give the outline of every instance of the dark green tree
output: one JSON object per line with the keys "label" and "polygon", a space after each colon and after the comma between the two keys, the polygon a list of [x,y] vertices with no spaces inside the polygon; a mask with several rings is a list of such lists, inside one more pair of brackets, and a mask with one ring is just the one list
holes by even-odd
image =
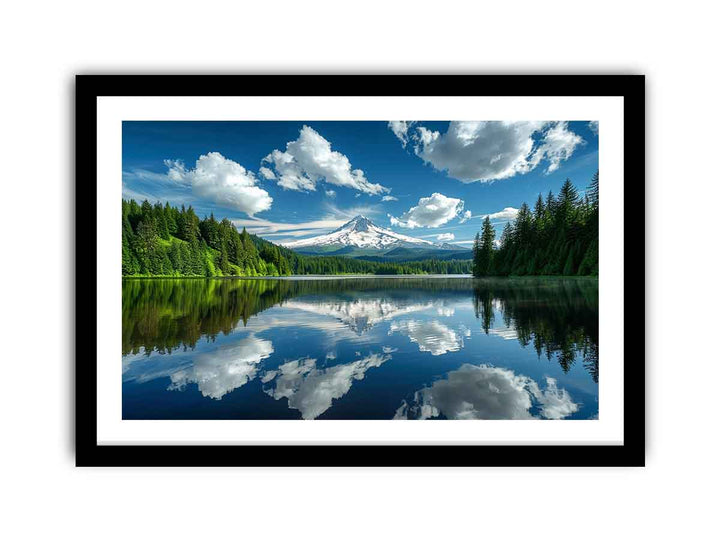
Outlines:
{"label": "dark green tree", "polygon": [[590,184],[586,192],[588,201],[592,208],[598,207],[599,201],[599,170],[593,176],[591,180]]}
{"label": "dark green tree", "polygon": [[477,246],[474,255],[474,263],[473,276],[478,277],[492,275],[494,272],[493,262],[494,264],[494,249],[495,231],[490,222],[490,218],[486,216],[483,222],[482,233],[479,237],[476,234],[476,240]]}
{"label": "dark green tree", "polygon": [[472,269],[472,260],[425,260],[400,263],[386,260],[366,260],[343,257],[304,256],[249,234],[246,230],[239,232],[228,219],[217,221],[213,214],[200,221],[191,207],[182,206],[178,209],[169,205],[151,205],[146,200],[140,205],[133,200],[122,202],[122,276],[204,276],[209,277],[235,275],[255,276],[272,275],[357,273],[368,274],[469,273]]}
{"label": "dark green tree", "polygon": [[476,233],[473,244],[473,250],[472,248],[473,256],[473,268],[472,272],[474,277],[482,277],[481,271],[480,238],[480,233]]}
{"label": "dark green tree", "polygon": [[503,232],[499,248],[494,253],[494,263],[489,273],[497,275],[598,275],[598,263],[599,174],[595,173],[588,186],[585,197],[579,197],[577,189],[569,179],[565,181],[557,198],[550,191],[544,201],[541,194],[537,199],[532,210],[523,202],[514,223],[508,224]]}

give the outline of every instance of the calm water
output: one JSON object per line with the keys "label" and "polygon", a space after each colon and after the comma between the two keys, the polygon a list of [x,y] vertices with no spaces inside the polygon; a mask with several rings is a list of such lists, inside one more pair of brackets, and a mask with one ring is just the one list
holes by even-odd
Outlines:
{"label": "calm water", "polygon": [[123,419],[586,419],[598,416],[598,285],[595,279],[474,279],[441,277],[435,278],[256,279],[252,280],[124,280],[123,285]]}

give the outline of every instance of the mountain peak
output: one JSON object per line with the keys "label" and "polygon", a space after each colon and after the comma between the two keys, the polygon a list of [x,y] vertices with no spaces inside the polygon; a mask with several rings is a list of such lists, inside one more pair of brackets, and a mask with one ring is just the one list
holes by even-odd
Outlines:
{"label": "mountain peak", "polygon": [[[412,249],[432,249],[443,250],[448,248],[423,239],[410,237],[379,226],[375,224],[365,216],[358,214],[339,228],[327,234],[284,243],[285,247],[292,249],[313,250],[318,250],[323,253],[331,253],[349,248],[356,248],[367,253],[369,249],[378,252],[388,252],[397,248]],[[454,245],[452,249],[458,249]]]}
{"label": "mountain peak", "polygon": [[372,224],[372,223],[369,218],[368,218],[361,214],[358,214],[349,221],[348,224],[350,223],[354,223],[365,222]]}
{"label": "mountain peak", "polygon": [[373,224],[368,218],[362,215],[358,215],[352,219],[350,223],[354,224],[354,229],[358,231],[367,231],[369,227]]}
{"label": "mountain peak", "polygon": [[374,226],[371,220],[364,216],[359,214],[334,231],[332,232],[336,232],[344,230],[359,231],[359,232],[368,231],[370,226]]}

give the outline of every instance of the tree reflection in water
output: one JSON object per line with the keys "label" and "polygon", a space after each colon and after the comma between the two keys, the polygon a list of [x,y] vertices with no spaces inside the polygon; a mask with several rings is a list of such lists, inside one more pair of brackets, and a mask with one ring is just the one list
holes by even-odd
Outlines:
{"label": "tree reflection in water", "polygon": [[346,278],[340,279],[124,279],[122,289],[122,354],[130,354],[159,352],[168,353],[179,348],[192,348],[203,337],[213,341],[219,333],[228,334],[241,322],[245,325],[252,316],[292,298],[321,295],[347,298],[360,292],[368,293],[377,292],[388,298],[398,297],[407,300],[427,300],[429,292],[434,297],[466,295],[470,291],[469,280],[459,279]]}
{"label": "tree reflection in water", "polygon": [[502,313],[505,326],[515,330],[519,343],[524,347],[532,344],[539,357],[545,355],[548,360],[556,359],[564,372],[568,372],[578,357],[582,357],[583,365],[596,383],[599,379],[598,320],[598,282],[594,279],[542,279],[497,279],[475,280],[473,290],[475,314],[480,321],[486,335],[493,326],[496,308]]}
{"label": "tree reflection in water", "polygon": [[[200,339],[215,340],[218,335],[231,333],[239,324],[246,325],[249,319],[262,311],[295,298],[312,301],[332,299],[335,303],[366,301],[369,297],[406,306],[444,299],[461,300],[471,297],[476,315],[484,332],[502,335],[507,339],[516,339],[524,348],[532,344],[538,355],[557,361],[566,373],[579,358],[594,381],[599,378],[598,337],[598,281],[592,278],[500,278],[496,279],[434,278],[348,278],[344,279],[125,279],[122,288],[122,355],[154,352],[166,354],[178,349],[193,349]],[[397,330],[412,334],[412,328],[397,323]],[[506,330],[497,330],[497,316],[501,316]],[[453,318],[448,311],[442,315]]]}

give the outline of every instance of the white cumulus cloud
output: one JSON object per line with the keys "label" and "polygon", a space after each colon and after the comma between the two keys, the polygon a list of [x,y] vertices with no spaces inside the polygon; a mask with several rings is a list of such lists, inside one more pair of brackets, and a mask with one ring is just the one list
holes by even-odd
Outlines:
{"label": "white cumulus cloud", "polygon": [[301,191],[315,191],[318,182],[324,181],[330,184],[351,188],[369,194],[378,194],[391,191],[380,184],[369,182],[362,169],[353,169],[349,160],[344,154],[332,150],[331,143],[309,126],[303,126],[297,139],[287,143],[285,151],[275,149],[263,159],[264,168],[274,167],[273,173],[279,185],[285,189]]}
{"label": "white cumulus cloud", "polygon": [[206,199],[224,207],[244,212],[251,216],[257,213],[270,209],[273,200],[267,192],[256,185],[258,181],[253,172],[249,171],[236,162],[227,158],[217,152],[211,152],[198,158],[194,169],[187,169],[182,161],[174,160],[164,160],[168,170],[167,177],[174,182],[191,186],[192,191],[196,196]]}
{"label": "white cumulus cloud", "polygon": [[400,140],[403,147],[407,145],[409,138],[409,134],[408,134],[410,127],[416,122],[410,121],[389,121],[388,124],[388,128],[392,130],[396,137]]}
{"label": "white cumulus cloud", "polygon": [[514,220],[517,216],[519,212],[519,209],[511,207],[507,207],[502,210],[494,213],[481,215],[480,217],[483,219],[488,217],[492,220]]}
{"label": "white cumulus cloud", "polygon": [[384,202],[389,201],[397,201],[398,199],[399,198],[389,195],[385,195],[387,196],[383,196],[381,200]]}
{"label": "white cumulus cloud", "polygon": [[531,163],[533,167],[539,163],[543,158],[550,162],[546,172],[550,173],[558,169],[562,161],[566,161],[573,153],[576,147],[582,143],[583,139],[578,135],[568,130],[568,122],[558,122],[545,132],[543,142],[534,155]]}
{"label": "white cumulus cloud", "polygon": [[275,173],[274,175],[273,171],[266,167],[263,166],[259,168],[259,173],[266,179],[271,180],[275,180],[276,178]]}
{"label": "white cumulus cloud", "polygon": [[464,208],[464,202],[460,199],[448,197],[440,193],[433,193],[431,196],[422,198],[418,201],[418,205],[413,207],[398,218],[390,216],[392,225],[408,228],[425,227],[436,228],[446,223],[462,213]]}
{"label": "white cumulus cloud", "polygon": [[454,240],[455,236],[453,233],[444,233],[437,235],[437,240],[440,241],[450,241]]}
{"label": "white cumulus cloud", "polygon": [[438,170],[447,171],[448,175],[464,182],[487,181],[509,178],[517,174],[524,174],[536,168],[544,158],[549,162],[546,172],[552,172],[558,168],[561,162],[568,159],[583,141],[581,137],[569,130],[567,122],[510,122],[488,121],[474,122],[451,122],[446,133],[430,130],[421,126],[417,127],[415,153]]}

